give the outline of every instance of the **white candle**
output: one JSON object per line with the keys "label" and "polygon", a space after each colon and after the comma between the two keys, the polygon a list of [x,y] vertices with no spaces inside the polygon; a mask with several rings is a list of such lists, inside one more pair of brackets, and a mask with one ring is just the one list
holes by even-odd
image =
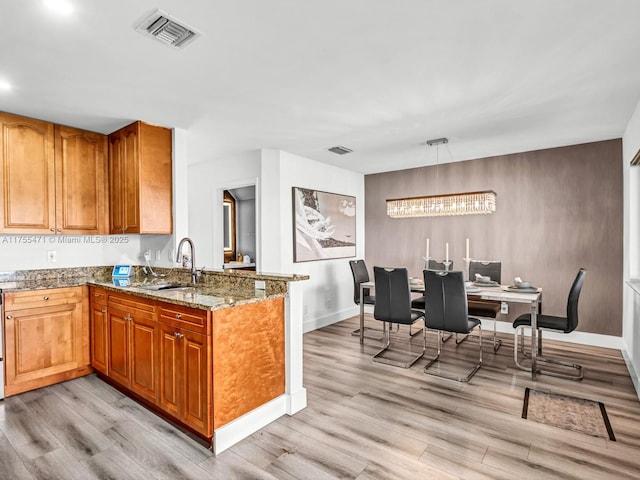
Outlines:
{"label": "white candle", "polygon": [[449,245],[447,241],[445,248],[445,261],[449,261]]}
{"label": "white candle", "polygon": [[429,258],[430,243],[430,239],[428,237],[426,240],[426,257]]}
{"label": "white candle", "polygon": [[466,257],[464,257],[468,259],[470,258],[469,253],[469,238],[466,238]]}

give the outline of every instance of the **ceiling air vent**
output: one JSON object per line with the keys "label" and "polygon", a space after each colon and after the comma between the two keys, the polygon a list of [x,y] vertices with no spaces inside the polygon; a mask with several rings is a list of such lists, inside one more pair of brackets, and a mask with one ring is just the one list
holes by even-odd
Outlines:
{"label": "ceiling air vent", "polygon": [[167,45],[177,48],[183,48],[201,35],[201,33],[195,29],[174,18],[160,10],[156,10],[150,16],[146,17],[140,22],[136,28],[137,31],[149,36],[153,37]]}
{"label": "ceiling air vent", "polygon": [[342,155],[353,152],[352,151],[352,150],[346,147],[342,146],[337,146],[327,149],[330,151],[337,154]]}

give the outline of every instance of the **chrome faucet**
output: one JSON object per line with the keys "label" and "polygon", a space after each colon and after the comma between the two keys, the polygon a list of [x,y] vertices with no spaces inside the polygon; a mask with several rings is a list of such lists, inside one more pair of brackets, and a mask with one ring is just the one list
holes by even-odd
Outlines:
{"label": "chrome faucet", "polygon": [[182,262],[182,249],[185,242],[190,245],[191,255],[191,283],[196,284],[197,280],[198,273],[196,268],[196,264],[195,249],[193,241],[190,238],[186,237],[179,242],[177,249],[177,253],[176,262]]}

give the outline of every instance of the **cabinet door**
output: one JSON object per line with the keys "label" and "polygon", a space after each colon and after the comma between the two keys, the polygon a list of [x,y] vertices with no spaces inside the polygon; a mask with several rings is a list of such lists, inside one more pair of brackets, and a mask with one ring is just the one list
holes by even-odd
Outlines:
{"label": "cabinet door", "polygon": [[130,377],[129,370],[131,359],[129,340],[129,323],[132,319],[127,312],[109,307],[107,312],[108,316],[108,324],[109,346],[107,355],[109,376],[123,385],[128,386]]}
{"label": "cabinet door", "polygon": [[53,124],[33,119],[0,113],[0,206],[0,233],[55,233],[55,194],[54,135]]}
{"label": "cabinet door", "polygon": [[122,170],[124,166],[123,155],[123,139],[119,132],[109,135],[109,183],[110,187],[109,198],[110,224],[110,232],[116,234],[124,233],[125,229],[123,211],[123,196],[120,187],[123,176]]}
{"label": "cabinet door", "polygon": [[111,233],[117,234],[128,233],[140,233],[139,186],[139,170],[138,133],[137,124],[135,123],[113,133],[109,137],[109,159],[110,195],[109,193],[111,211],[110,218],[111,223],[110,228]]}
{"label": "cabinet door", "polygon": [[183,367],[181,341],[176,334],[180,331],[172,326],[160,322],[160,368],[160,384],[159,388],[160,392],[159,402],[161,407],[166,411],[177,418],[180,418],[180,405],[182,401],[182,382],[183,376],[182,371]]}
{"label": "cabinet door", "polygon": [[[54,306],[11,311],[5,314],[6,378],[6,386],[29,382],[33,384],[44,377],[61,373],[81,367],[83,356],[83,319],[81,303],[54,305]],[[14,393],[9,388],[7,393]]]}
{"label": "cabinet door", "polygon": [[108,320],[106,304],[102,303],[96,303],[92,301],[90,307],[90,336],[91,364],[94,369],[108,375],[108,330],[109,324]]}
{"label": "cabinet door", "polygon": [[122,183],[123,207],[123,220],[126,233],[140,233],[139,176],[138,128],[136,124],[124,128],[123,135],[123,163],[121,183]]}
{"label": "cabinet door", "polygon": [[185,336],[180,339],[182,343],[184,368],[183,380],[184,384],[184,398],[182,416],[182,420],[195,430],[207,436],[212,436],[212,411],[211,404],[212,394],[211,389],[212,368],[209,344],[211,338],[201,334],[182,330],[181,333]]}
{"label": "cabinet door", "polygon": [[69,234],[108,234],[106,213],[107,209],[106,156],[106,136],[64,126],[55,126],[56,202],[57,231]]}
{"label": "cabinet door", "polygon": [[157,353],[157,334],[158,328],[156,320],[134,317],[130,323],[131,347],[131,367],[130,386],[131,390],[148,399],[155,402],[158,390],[158,379],[157,368],[158,364]]}

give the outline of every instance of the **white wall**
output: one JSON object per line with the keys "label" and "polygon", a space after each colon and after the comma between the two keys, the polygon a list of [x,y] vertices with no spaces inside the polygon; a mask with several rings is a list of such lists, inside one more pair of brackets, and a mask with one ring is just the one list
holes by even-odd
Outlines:
{"label": "white wall", "polygon": [[[144,249],[152,249],[152,265],[170,265],[169,256],[172,245],[172,235],[121,235],[107,236],[55,235],[0,235],[0,270],[5,271],[109,265],[118,263],[142,265],[144,261]],[[56,262],[48,262],[47,255],[48,251],[55,251]],[[161,261],[155,261],[156,251],[160,252]]]}
{"label": "white wall", "polygon": [[347,258],[298,263],[293,263],[293,234],[292,187],[301,187],[356,197],[356,224],[357,258],[364,258],[364,175],[321,163],[282,151],[262,150],[261,182],[263,191],[262,218],[262,243],[265,254],[264,271],[306,274],[310,276],[310,280],[303,282],[303,316],[305,332],[348,318],[358,312],[353,302],[353,281]]}
{"label": "white wall", "polygon": [[305,332],[342,320],[356,314],[358,310],[353,302],[353,284],[347,258],[303,263],[293,263],[293,241],[292,186],[301,187],[354,196],[357,200],[356,226],[357,258],[364,258],[364,175],[356,173],[277,150],[264,150],[218,161],[204,162],[189,166],[189,234],[196,244],[198,267],[220,268],[223,262],[222,231],[222,190],[256,184],[256,254],[258,271],[273,273],[295,273],[308,274],[311,278],[303,283],[303,316]]}
{"label": "white wall", "polygon": [[[640,278],[640,254],[639,250],[640,240],[640,166],[630,167],[629,162],[640,148],[640,102],[626,128],[623,138],[624,205],[624,263],[623,280],[627,281],[631,278]],[[640,295],[636,294],[625,282],[623,296],[623,341],[625,348],[624,355],[637,392],[640,398],[640,381],[638,377],[640,370],[640,310]]]}
{"label": "white wall", "polygon": [[[189,235],[195,243],[197,254],[197,268],[205,267],[210,268],[221,269],[224,262],[222,219],[223,190],[249,185],[256,185],[256,211],[260,200],[259,178],[260,172],[260,151],[255,151],[244,155],[190,165],[188,169],[188,201]],[[256,256],[260,260],[258,240]],[[259,231],[256,231],[256,237],[259,238]]]}

